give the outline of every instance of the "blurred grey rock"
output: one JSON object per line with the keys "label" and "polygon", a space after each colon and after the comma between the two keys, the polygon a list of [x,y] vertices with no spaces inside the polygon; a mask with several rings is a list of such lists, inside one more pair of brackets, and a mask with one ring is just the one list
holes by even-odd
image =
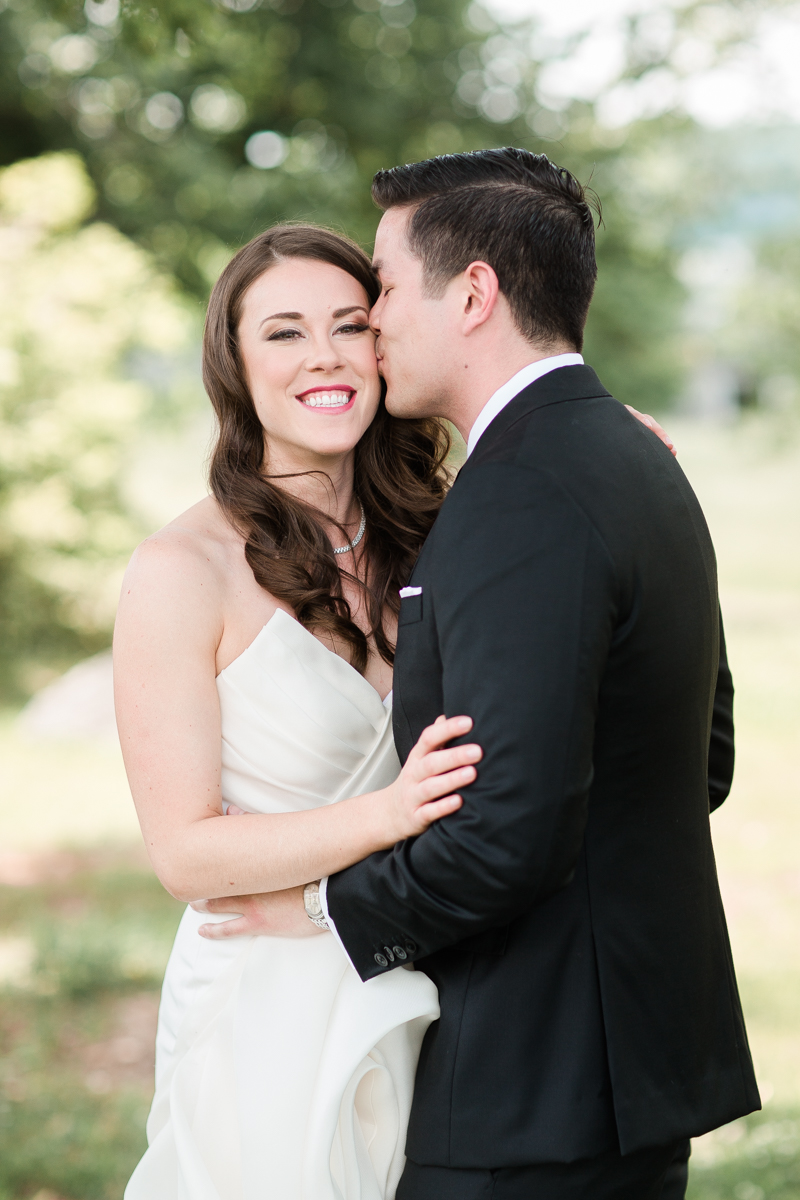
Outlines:
{"label": "blurred grey rock", "polygon": [[27,737],[53,739],[98,739],[106,741],[117,741],[117,734],[114,710],[112,660],[111,652],[107,651],[78,663],[58,679],[35,695],[22,711],[18,719],[18,727]]}

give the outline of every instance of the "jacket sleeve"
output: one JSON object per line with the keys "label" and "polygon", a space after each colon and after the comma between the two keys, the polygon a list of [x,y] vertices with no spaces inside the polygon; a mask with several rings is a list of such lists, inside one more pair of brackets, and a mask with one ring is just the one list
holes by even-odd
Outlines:
{"label": "jacket sleeve", "polygon": [[425,594],[436,624],[445,713],[472,715],[475,725],[469,737],[485,749],[477,780],[465,792],[461,810],[430,827],[423,835],[374,856],[328,879],[327,904],[339,935],[362,979],[384,971],[392,956],[418,958],[508,921],[569,880],[582,844],[592,772],[592,743],[598,691],[613,627],[615,585],[607,551],[586,516],[555,484],[524,469],[484,464],[470,475],[468,492],[451,508],[437,544],[458,547],[458,553],[440,556]]}
{"label": "jacket sleeve", "polygon": [[713,705],[709,750],[708,775],[709,807],[712,812],[722,804],[729,795],[733,779],[735,755],[733,709],[734,688],[731,673],[728,665],[722,617],[720,612],[719,635],[719,662],[718,675]]}

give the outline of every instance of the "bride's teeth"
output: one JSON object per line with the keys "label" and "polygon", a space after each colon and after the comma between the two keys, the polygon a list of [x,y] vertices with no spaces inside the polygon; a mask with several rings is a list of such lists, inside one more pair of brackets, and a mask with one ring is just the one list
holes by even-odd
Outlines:
{"label": "bride's teeth", "polygon": [[330,393],[317,393],[304,397],[302,402],[308,406],[317,408],[322,407],[341,407],[349,403],[352,395],[342,392],[332,392]]}

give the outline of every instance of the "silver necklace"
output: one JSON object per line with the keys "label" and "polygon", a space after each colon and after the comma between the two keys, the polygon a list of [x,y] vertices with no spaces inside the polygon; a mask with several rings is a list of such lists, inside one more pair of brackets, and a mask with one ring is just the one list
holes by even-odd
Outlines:
{"label": "silver necklace", "polygon": [[333,548],[333,554],[338,555],[346,553],[355,549],[362,539],[366,528],[366,517],[363,505],[359,500],[361,515],[359,527],[356,535],[350,542],[343,546]]}

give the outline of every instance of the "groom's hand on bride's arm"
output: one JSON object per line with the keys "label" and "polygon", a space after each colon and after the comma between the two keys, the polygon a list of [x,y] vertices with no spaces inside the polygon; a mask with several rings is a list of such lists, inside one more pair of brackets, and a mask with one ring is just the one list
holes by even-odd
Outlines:
{"label": "groom's hand on bride's arm", "polygon": [[[462,799],[452,788],[468,786],[476,777],[475,765],[483,755],[478,745],[463,745],[457,748],[441,749],[454,737],[465,736],[472,727],[471,718],[463,716],[447,719],[441,715],[431,726],[424,730],[395,783],[362,797],[382,813],[377,825],[378,836],[374,848],[387,848],[409,837],[419,836],[433,822],[461,807]],[[232,919],[200,926],[198,933],[211,941],[250,935],[297,937],[312,936],[326,930],[316,924],[304,902],[304,885],[273,892],[194,901],[191,906],[195,911],[228,917]],[[228,802],[225,813],[230,817],[245,815],[244,810]]]}
{"label": "groom's hand on bride's arm", "polygon": [[315,936],[324,933],[308,918],[303,899],[303,885],[290,889],[253,895],[195,901],[191,906],[197,912],[228,915],[235,919],[203,925],[197,932],[209,940],[220,940],[232,937],[249,935],[280,936],[293,938]]}

